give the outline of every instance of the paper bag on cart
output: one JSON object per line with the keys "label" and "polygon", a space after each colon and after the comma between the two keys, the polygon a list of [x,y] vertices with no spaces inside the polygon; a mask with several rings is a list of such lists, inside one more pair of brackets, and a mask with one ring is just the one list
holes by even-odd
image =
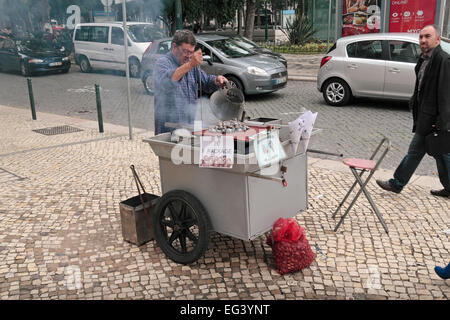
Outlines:
{"label": "paper bag on cart", "polygon": [[272,247],[272,250],[276,267],[281,275],[297,271],[308,267],[314,259],[314,253],[312,250],[306,237],[304,229],[299,225],[295,219],[291,218],[279,218],[275,223],[272,230],[272,234],[267,239],[267,244]]}

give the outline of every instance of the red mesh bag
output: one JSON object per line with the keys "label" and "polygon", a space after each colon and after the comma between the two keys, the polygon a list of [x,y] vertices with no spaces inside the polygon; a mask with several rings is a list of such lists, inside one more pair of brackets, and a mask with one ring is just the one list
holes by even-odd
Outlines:
{"label": "red mesh bag", "polygon": [[267,237],[267,244],[272,247],[272,250],[276,267],[281,275],[297,271],[308,267],[313,261],[315,256],[305,235],[304,229],[292,218],[288,219],[283,218],[279,218],[274,225],[272,233],[272,237]]}

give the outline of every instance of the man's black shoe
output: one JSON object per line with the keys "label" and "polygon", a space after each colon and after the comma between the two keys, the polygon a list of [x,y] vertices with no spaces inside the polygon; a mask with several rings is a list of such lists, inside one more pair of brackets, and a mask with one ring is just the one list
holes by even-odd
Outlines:
{"label": "man's black shoe", "polygon": [[447,199],[450,195],[450,192],[444,189],[440,190],[432,190],[429,192],[433,195],[443,197],[447,197]]}
{"label": "man's black shoe", "polygon": [[389,181],[376,180],[376,183],[383,189],[392,192],[396,193],[400,193],[402,191],[400,190],[394,189],[390,183],[389,182]]}

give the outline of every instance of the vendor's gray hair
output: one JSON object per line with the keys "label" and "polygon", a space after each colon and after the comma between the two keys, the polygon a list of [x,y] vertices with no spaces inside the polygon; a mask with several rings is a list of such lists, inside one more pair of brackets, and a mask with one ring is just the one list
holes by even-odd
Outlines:
{"label": "vendor's gray hair", "polygon": [[172,42],[175,43],[176,46],[179,46],[185,43],[195,46],[196,44],[196,40],[194,34],[189,30],[177,30],[174,35],[172,39]]}

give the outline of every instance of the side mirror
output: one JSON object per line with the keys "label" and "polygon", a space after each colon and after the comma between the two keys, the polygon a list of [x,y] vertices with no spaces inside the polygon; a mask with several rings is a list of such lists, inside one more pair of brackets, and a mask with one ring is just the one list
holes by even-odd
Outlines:
{"label": "side mirror", "polygon": [[213,65],[211,56],[207,55],[203,55],[203,60],[207,62],[208,62],[209,65]]}

